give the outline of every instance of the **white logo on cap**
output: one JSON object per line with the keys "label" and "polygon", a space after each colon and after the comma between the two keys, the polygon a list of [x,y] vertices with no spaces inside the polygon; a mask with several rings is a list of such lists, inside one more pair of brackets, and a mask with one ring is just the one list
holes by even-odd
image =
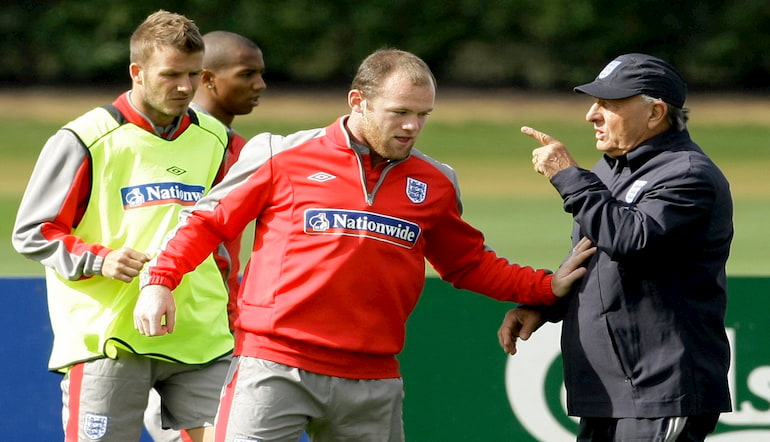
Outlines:
{"label": "white logo on cap", "polygon": [[610,62],[599,74],[598,78],[602,79],[610,75],[622,62],[618,60],[613,60],[615,61]]}

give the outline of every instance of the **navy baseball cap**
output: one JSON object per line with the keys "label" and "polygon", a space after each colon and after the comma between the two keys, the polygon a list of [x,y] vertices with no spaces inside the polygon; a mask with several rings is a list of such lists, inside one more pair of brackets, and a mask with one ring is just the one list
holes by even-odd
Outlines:
{"label": "navy baseball cap", "polygon": [[649,95],[654,98],[658,98],[678,108],[683,108],[687,93],[687,86],[680,74],[668,63],[658,58],[649,55],[638,53],[632,53],[619,56],[605,66],[593,82],[575,87],[574,90],[600,99],[622,99],[641,94]]}

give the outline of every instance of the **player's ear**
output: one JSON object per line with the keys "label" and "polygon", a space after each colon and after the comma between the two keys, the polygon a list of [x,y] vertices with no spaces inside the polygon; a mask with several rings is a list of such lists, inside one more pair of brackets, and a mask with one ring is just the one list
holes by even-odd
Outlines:
{"label": "player's ear", "polygon": [[363,113],[366,105],[366,101],[361,90],[355,89],[351,89],[348,94],[348,103],[352,111],[358,113]]}
{"label": "player's ear", "polygon": [[204,69],[201,73],[200,86],[209,89],[213,89],[215,86],[215,75],[211,70]]}
{"label": "player's ear", "polygon": [[139,84],[141,85],[143,80],[142,77],[142,69],[140,65],[136,63],[131,63],[129,66],[129,74],[131,78],[133,83]]}

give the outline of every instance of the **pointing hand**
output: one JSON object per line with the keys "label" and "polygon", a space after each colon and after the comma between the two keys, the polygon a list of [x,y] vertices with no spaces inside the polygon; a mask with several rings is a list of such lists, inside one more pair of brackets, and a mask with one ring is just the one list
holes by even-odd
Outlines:
{"label": "pointing hand", "polygon": [[533,158],[532,160],[535,171],[545,176],[549,179],[560,171],[573,166],[577,166],[577,162],[573,158],[565,145],[547,134],[534,129],[530,127],[525,126],[521,128],[521,132],[529,136],[539,142],[541,147],[534,149],[532,154]]}

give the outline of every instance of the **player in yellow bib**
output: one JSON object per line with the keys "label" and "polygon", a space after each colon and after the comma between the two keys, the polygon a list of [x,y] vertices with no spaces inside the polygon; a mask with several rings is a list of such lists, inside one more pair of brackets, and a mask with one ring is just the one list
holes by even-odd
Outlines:
{"label": "player in yellow bib", "polygon": [[[131,37],[131,90],[120,95],[112,104],[91,110],[57,131],[43,148],[19,208],[12,243],[20,253],[45,265],[49,310],[55,339],[48,369],[62,373],[64,440],[138,441],[142,430],[143,416],[150,390],[154,387],[162,397],[164,426],[187,430],[192,440],[208,440],[233,347],[227,313],[228,293],[213,254],[186,278],[177,308],[182,315],[173,334],[151,339],[134,330],[132,313],[139,291],[136,276],[177,223],[180,209],[192,205],[210,190],[225,168],[228,129],[212,116],[189,108],[202,74],[204,42],[196,25],[184,16],[160,10],[147,18]],[[227,261],[226,253],[218,261]]]}

